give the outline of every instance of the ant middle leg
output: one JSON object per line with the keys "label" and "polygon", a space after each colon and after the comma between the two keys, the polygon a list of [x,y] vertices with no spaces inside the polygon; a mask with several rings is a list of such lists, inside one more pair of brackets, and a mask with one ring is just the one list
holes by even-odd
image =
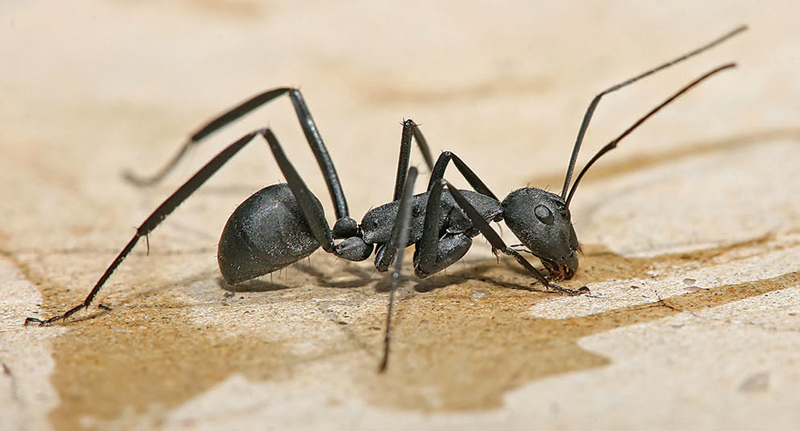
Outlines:
{"label": "ant middle leg", "polygon": [[385,372],[388,365],[391,333],[392,313],[395,300],[395,294],[398,287],[402,268],[404,251],[407,246],[410,230],[413,208],[413,186],[417,177],[417,168],[411,167],[407,172],[399,198],[399,208],[392,229],[391,237],[385,246],[389,251],[384,255],[390,255],[389,259],[394,259],[394,268],[391,274],[391,281],[384,339],[384,348],[382,360],[379,366],[379,372]]}
{"label": "ant middle leg", "polygon": [[394,190],[393,201],[400,201],[406,180],[406,175],[409,169],[412,138],[416,141],[429,170],[433,170],[433,159],[427,141],[416,123],[412,119],[408,119],[403,122],[401,138],[400,152],[398,160],[398,165]]}

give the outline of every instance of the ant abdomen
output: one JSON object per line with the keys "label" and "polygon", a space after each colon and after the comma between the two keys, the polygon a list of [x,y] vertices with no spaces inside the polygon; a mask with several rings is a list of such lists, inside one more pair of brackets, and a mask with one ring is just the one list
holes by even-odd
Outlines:
{"label": "ant abdomen", "polygon": [[[287,184],[276,184],[264,188],[252,195],[238,206],[225,225],[218,246],[218,262],[223,278],[230,284],[240,283],[272,272],[285,267],[312,254],[320,245],[313,235],[298,203]],[[321,207],[321,203],[314,198],[317,204]]]}

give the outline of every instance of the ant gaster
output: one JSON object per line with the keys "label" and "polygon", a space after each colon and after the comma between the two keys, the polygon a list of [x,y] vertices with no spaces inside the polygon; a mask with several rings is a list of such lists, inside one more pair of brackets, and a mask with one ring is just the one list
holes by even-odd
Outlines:
{"label": "ant gaster", "polygon": [[[403,123],[400,154],[392,202],[374,208],[367,212],[360,224],[349,215],[346,199],[332,160],[300,91],[294,88],[278,88],[257,95],[213,119],[190,137],[177,154],[158,174],[146,180],[127,173],[128,179],[141,186],[158,182],[179,162],[189,149],[214,132],[255,109],[283,95],[291,100],[306,138],[322,172],[335,208],[336,220],[333,229],[329,227],[320,201],[314,196],[290,162],[273,132],[267,128],[255,130],[231,144],[210,161],[159,206],[138,228],[136,233],[105,271],[83,302],[62,314],[45,320],[29,317],[25,323],[52,324],[90,306],[104,284],[142,237],[147,237],[158,225],[241,149],[260,135],[266,140],[287,182],[262,188],[243,202],[230,217],[222,233],[218,248],[218,262],[223,278],[230,284],[240,283],[278,270],[307,257],[320,247],[327,252],[349,261],[364,261],[375,253],[375,268],[385,272],[394,263],[380,372],[388,365],[392,309],[405,247],[415,245],[413,264],[416,276],[425,278],[446,268],[463,257],[471,246],[473,237],[481,234],[488,240],[494,253],[511,256],[546,288],[572,295],[588,292],[586,287],[576,290],[564,288],[550,281],[571,279],[577,270],[580,246],[571,222],[569,204],[582,177],[595,162],[650,117],[700,82],[723,70],[735,67],[734,63],[722,65],[695,79],[654,108],[594,155],[571,183],[571,178],[585,133],[598,103],[603,96],[715,46],[746,29],[742,26],[695,50],[605,90],[594,97],[583,118],[560,195],[536,188],[526,187],[513,191],[501,201],[459,157],[448,151],[442,153],[434,164],[428,145],[419,128],[411,119]],[[549,274],[545,276],[513,248],[508,246],[488,223],[503,220],[522,244],[523,249],[540,259]],[[412,141],[416,142],[432,173],[425,193],[412,195],[417,169],[409,166]],[[445,170],[451,161],[474,190],[459,190],[445,179]]]}

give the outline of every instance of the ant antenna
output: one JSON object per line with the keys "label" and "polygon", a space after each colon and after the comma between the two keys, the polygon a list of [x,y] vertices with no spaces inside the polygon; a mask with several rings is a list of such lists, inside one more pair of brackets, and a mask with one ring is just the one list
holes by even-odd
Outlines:
{"label": "ant antenna", "polygon": [[583,118],[573,150],[566,174],[561,196],[562,198],[566,197],[580,148],[590,121],[597,106],[601,98],[605,95],[629,85],[641,79],[680,62],[705,51],[723,42],[748,28],[742,25],[719,38],[703,46],[632,78],[608,88],[595,96],[591,102]]}
{"label": "ant antenna", "polygon": [[584,167],[576,178],[565,201],[567,209],[581,179],[591,166],[602,156],[615,148],[619,142],[656,113],[683,94],[706,79],[717,73],[730,68],[736,67],[736,63],[728,63],[709,72],[696,79],[684,87],[654,108],[638,120],[621,134],[610,142],[594,155]]}

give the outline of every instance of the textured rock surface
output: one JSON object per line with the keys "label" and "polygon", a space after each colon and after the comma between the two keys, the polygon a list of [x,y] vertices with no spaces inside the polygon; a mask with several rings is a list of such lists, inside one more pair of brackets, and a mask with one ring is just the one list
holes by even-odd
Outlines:
{"label": "textured rock surface", "polygon": [[[366,1],[322,2],[191,0],[170,5],[98,1],[67,5],[41,1],[7,2],[1,6],[0,133],[0,289],[0,421],[5,429],[499,429],[753,429],[796,429],[800,421],[800,179],[800,76],[796,1],[773,2],[769,8],[749,2],[641,2],[619,6],[523,1],[442,8],[415,1],[389,6]],[[341,262],[321,252],[296,265],[231,292],[222,289],[215,256],[218,234],[236,204],[264,185],[281,181],[280,173],[261,143],[247,149],[151,235],[149,258],[144,243],[128,258],[98,298],[114,310],[85,312],[61,327],[22,328],[25,316],[47,317],[79,302],[150,211],[223,146],[256,127],[272,126],[325,205],[330,203],[288,102],[280,101],[251,115],[201,146],[160,185],[142,190],[124,182],[121,171],[156,172],[193,129],[216,113],[262,90],[288,85],[301,87],[334,157],[355,218],[391,197],[402,118],[419,121],[433,149],[456,151],[499,196],[526,184],[558,190],[580,119],[594,93],[693,48],[744,22],[751,30],[704,55],[602,100],[588,134],[581,161],[680,86],[723,62],[738,61],[739,68],[713,78],[651,120],[597,166],[577,193],[571,212],[585,253],[572,288],[588,285],[593,295],[574,298],[524,290],[533,281],[507,258],[497,264],[484,240],[444,274],[404,284],[398,305],[389,373],[377,375],[386,305],[385,281],[370,265]]]}

